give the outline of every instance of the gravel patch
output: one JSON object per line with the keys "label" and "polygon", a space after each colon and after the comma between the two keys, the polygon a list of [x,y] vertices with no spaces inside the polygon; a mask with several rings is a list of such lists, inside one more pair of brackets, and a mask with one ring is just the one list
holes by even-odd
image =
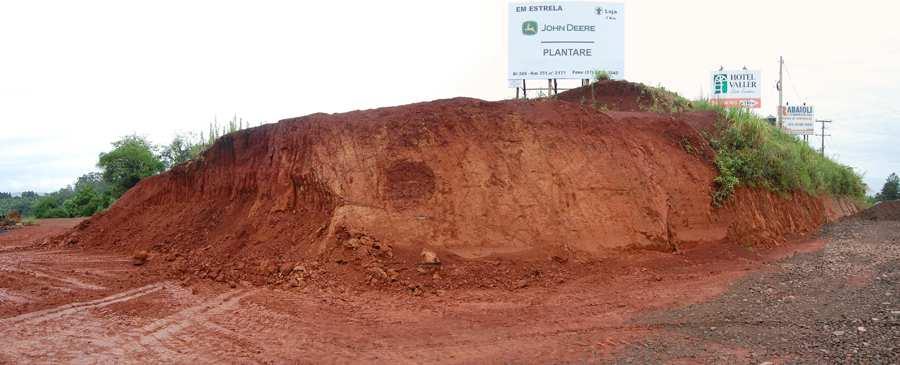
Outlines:
{"label": "gravel patch", "polygon": [[794,363],[802,364],[841,363],[900,364],[900,243],[900,222],[847,219],[824,228],[821,238],[827,241],[825,248],[818,252],[798,255],[774,264],[774,269],[749,275],[716,300],[673,310],[651,313],[634,321],[634,325],[660,329],[663,334],[630,346],[621,353],[615,363],[656,363],[681,361],[732,364]]}

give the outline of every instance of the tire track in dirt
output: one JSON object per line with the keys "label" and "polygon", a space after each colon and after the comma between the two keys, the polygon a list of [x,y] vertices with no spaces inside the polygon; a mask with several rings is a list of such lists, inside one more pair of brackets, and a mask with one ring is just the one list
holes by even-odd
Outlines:
{"label": "tire track in dirt", "polygon": [[0,247],[0,253],[3,253],[9,251],[14,251],[29,247],[29,245],[12,245],[10,246]]}
{"label": "tire track in dirt", "polygon": [[24,314],[14,317],[4,319],[0,319],[0,326],[4,327],[0,332],[1,333],[14,329],[18,325],[33,325],[83,311],[88,309],[102,307],[129,300],[158,291],[164,288],[167,283],[155,283],[149,285],[119,293],[100,299],[69,304],[58,307]]}
{"label": "tire track in dirt", "polygon": [[[208,356],[199,351],[192,351],[188,359],[178,349],[191,348],[194,335],[187,330],[194,326],[204,328],[206,323],[214,317],[239,308],[241,299],[254,293],[254,290],[233,290],[203,301],[198,304],[190,306],[164,318],[157,320],[138,329],[116,335],[103,341],[112,344],[126,355],[134,355],[143,357],[152,354],[169,361],[178,359],[213,363],[222,361],[223,359]],[[216,354],[218,351],[210,351],[205,354]],[[183,338],[182,335],[191,335]]]}
{"label": "tire track in dirt", "polygon": [[[47,279],[67,284],[72,287],[63,289],[70,291],[73,289],[100,290],[108,289],[106,287],[85,282],[74,277],[53,275],[43,270],[44,266],[52,261],[36,259],[39,256],[47,253],[41,252],[13,253],[4,253],[0,252],[0,271],[12,273],[20,273],[38,278]],[[102,257],[87,260],[81,259],[81,260],[70,257],[66,257],[67,262],[71,263],[76,262],[80,262],[84,263],[91,262],[101,263]],[[60,251],[52,251],[58,253]]]}
{"label": "tire track in dirt", "polygon": [[28,296],[22,294],[12,293],[8,289],[0,288],[0,305],[6,302],[17,303],[27,303],[33,300]]}
{"label": "tire track in dirt", "polygon": [[57,281],[69,284],[74,287],[78,289],[97,290],[104,290],[108,288],[101,286],[88,283],[82,281],[71,277],[60,277],[47,274],[33,269],[27,270],[17,270],[19,271],[36,277],[48,279]]}
{"label": "tire track in dirt", "polygon": [[[509,332],[492,334],[484,333],[474,336],[465,336],[457,338],[442,335],[439,339],[393,346],[389,350],[375,349],[364,350],[362,354],[374,355],[380,361],[404,363],[439,362],[460,363],[489,363],[499,361],[506,363],[516,363],[529,362],[560,350],[559,359],[572,356],[559,349],[577,347],[583,348],[581,353],[586,354],[582,361],[590,362],[608,358],[618,350],[630,345],[640,344],[640,338],[651,332],[651,329],[637,326],[626,326],[597,323],[597,324],[580,324],[558,327],[530,328],[516,328]],[[452,359],[435,357],[435,354],[453,354]]]}
{"label": "tire track in dirt", "polygon": [[139,330],[142,338],[151,338],[160,341],[164,341],[176,333],[196,323],[201,323],[209,319],[209,317],[215,314],[219,314],[224,311],[236,309],[241,299],[252,293],[250,290],[236,290],[227,292],[194,306],[189,307],[178,312],[168,317],[156,321],[143,327]]}

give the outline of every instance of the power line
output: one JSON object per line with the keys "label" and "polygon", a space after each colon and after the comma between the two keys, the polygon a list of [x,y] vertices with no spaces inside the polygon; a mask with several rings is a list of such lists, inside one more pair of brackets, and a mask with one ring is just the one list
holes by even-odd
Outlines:
{"label": "power line", "polygon": [[787,67],[784,67],[785,71],[786,71],[792,87],[795,93],[795,95],[798,99],[798,102],[803,102],[804,99],[802,98],[797,90],[796,85],[793,81],[791,74]]}

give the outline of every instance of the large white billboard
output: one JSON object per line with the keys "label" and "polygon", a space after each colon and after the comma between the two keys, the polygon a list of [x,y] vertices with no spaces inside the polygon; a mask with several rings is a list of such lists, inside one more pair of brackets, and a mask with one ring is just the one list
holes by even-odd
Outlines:
{"label": "large white billboard", "polygon": [[761,82],[759,70],[720,70],[712,72],[711,77],[712,84],[710,101],[716,104],[729,107],[761,108],[761,101],[760,84]]}
{"label": "large white billboard", "polygon": [[782,107],[782,119],[784,131],[796,135],[811,135],[815,134],[815,115],[813,106],[804,104],[802,105],[787,105]]}
{"label": "large white billboard", "polygon": [[596,2],[527,2],[509,4],[508,45],[509,51],[508,80],[537,79],[592,79],[596,70],[606,71],[612,79],[624,79],[624,4]]}

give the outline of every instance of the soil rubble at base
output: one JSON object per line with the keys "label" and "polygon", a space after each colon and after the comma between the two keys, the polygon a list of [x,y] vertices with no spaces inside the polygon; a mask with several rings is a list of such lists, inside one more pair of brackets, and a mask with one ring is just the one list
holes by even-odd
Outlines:
{"label": "soil rubble at base", "polygon": [[711,200],[715,179],[714,152],[698,129],[708,128],[716,115],[710,111],[664,114],[642,111],[646,90],[631,83],[608,82],[592,86],[596,98],[607,98],[603,109],[581,101],[589,89],[575,89],[555,99],[488,101],[460,98],[336,114],[314,114],[236,132],[222,137],[197,160],[182,164],[163,174],[144,179],[108,209],[47,243],[136,254],[142,264],[163,268],[176,276],[205,278],[223,282],[294,286],[349,284],[420,292],[465,287],[515,288],[532,285],[547,285],[576,276],[602,260],[636,250],[672,251],[728,241],[748,245],[774,245],[792,237],[816,231],[825,223],[856,211],[849,202],[797,193],[783,196],[760,190],[740,189],[723,208],[714,207]]}
{"label": "soil rubble at base", "polygon": [[881,202],[862,212],[858,216],[858,218],[876,221],[896,221],[900,220],[900,200],[889,201]]}

